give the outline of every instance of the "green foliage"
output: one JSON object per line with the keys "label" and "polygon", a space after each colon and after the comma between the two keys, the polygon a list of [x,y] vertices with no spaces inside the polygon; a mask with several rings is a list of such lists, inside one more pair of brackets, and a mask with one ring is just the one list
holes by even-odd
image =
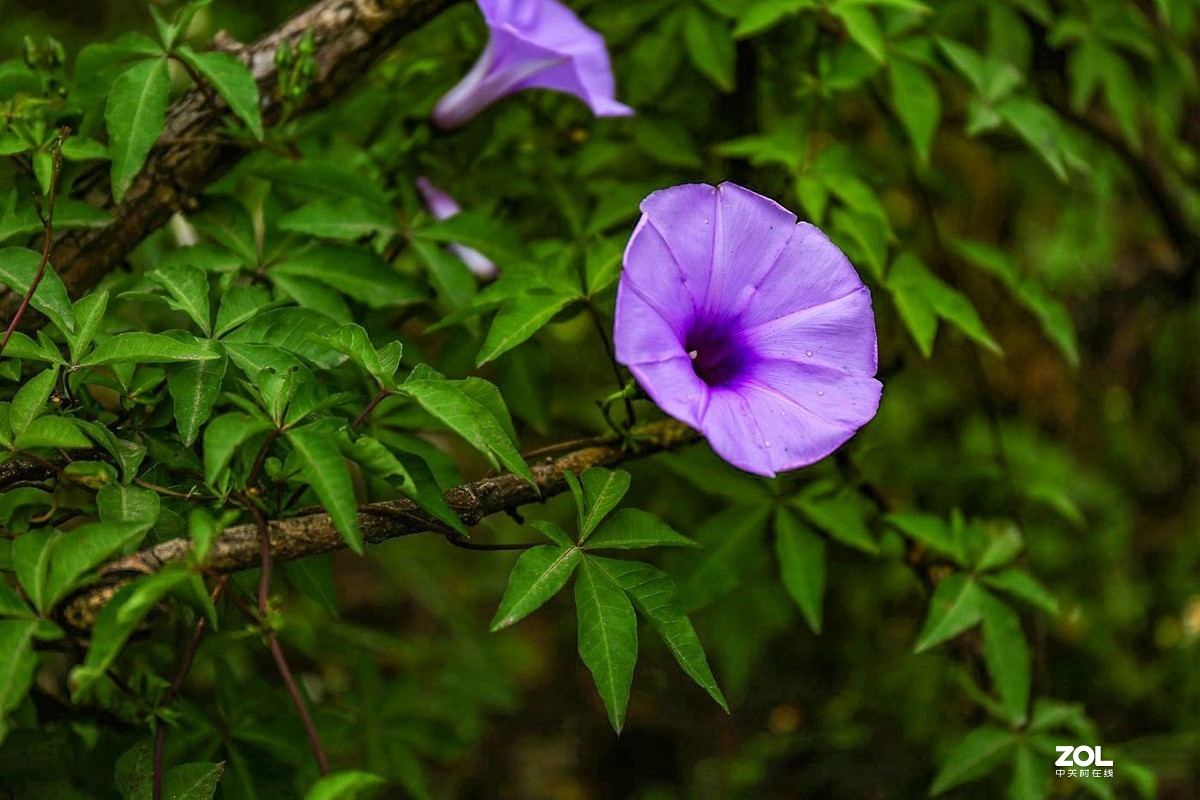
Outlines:
{"label": "green foliage", "polygon": [[[0,358],[0,796],[150,798],[155,731],[165,731],[164,798],[545,796],[726,797],[1185,797],[1198,780],[1197,591],[1195,303],[1200,13],[1187,1],[658,0],[637,3],[567,2],[605,38],[631,119],[594,119],[579,101],[539,90],[515,93],[454,133],[435,130],[428,112],[483,48],[483,25],[470,2],[445,10],[339,97],[326,96],[312,32],[277,47],[278,82],[211,41],[219,29],[249,43],[298,10],[293,3],[102,3],[85,19],[19,7],[5,14],[0,65],[0,280],[8,313],[42,276]],[[756,189],[818,226],[846,252],[873,294],[884,396],[878,417],[828,460],[768,482],[735,471],[700,444],[644,459],[638,431],[625,430],[627,399],[640,422],[659,415],[611,358],[611,325],[624,248],[647,193],[678,183],[725,180]],[[162,229],[113,252],[109,275],[80,275],[73,238],[110,225],[126,229],[174,176],[161,158],[196,145],[168,109],[182,101],[222,119],[204,138],[222,153],[207,190],[155,215]],[[228,540],[256,536],[258,518],[306,527],[322,512],[354,554],[277,550],[261,614],[255,568],[222,580]],[[333,766],[324,778],[264,638],[278,640]],[[1116,776],[1085,780],[1055,773],[1056,746],[1103,746]],[[465,211],[438,222],[421,206],[414,182],[423,175],[455,196]],[[478,521],[471,510],[500,491],[540,500]],[[497,264],[497,276],[478,280],[447,244],[475,248]],[[585,466],[612,433],[626,469]],[[368,548],[418,517],[437,532]],[[150,546],[179,557],[157,571],[154,559],[108,563]],[[81,630],[77,599],[106,597]],[[522,549],[516,559],[468,550]]]}

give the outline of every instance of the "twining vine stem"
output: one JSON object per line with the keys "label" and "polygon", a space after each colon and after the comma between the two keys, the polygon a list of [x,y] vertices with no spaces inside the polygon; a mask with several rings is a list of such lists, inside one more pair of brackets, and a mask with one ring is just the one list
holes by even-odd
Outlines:
{"label": "twining vine stem", "polygon": [[51,174],[46,203],[40,214],[44,232],[42,251],[38,267],[27,291],[8,325],[0,345],[0,356],[4,352],[10,339],[28,308],[45,274],[49,262],[53,244],[53,218],[62,159],[61,151],[62,143],[70,134],[69,128],[62,128],[51,146]]}

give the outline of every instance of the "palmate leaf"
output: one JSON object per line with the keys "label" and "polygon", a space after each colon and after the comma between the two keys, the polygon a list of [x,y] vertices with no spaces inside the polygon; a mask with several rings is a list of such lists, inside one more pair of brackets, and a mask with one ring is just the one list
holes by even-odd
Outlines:
{"label": "palmate leaf", "polygon": [[542,545],[527,549],[517,561],[510,575],[509,582],[489,629],[494,632],[516,623],[545,603],[565,586],[581,560],[581,551],[575,546],[561,547]]}
{"label": "palmate leaf", "polygon": [[135,177],[142,167],[151,149],[164,127],[170,88],[169,73],[166,58],[154,58],[136,63],[121,74],[112,86],[105,108],[105,118],[110,140],[110,150],[112,157],[112,188],[114,199],[120,202]]}
{"label": "palmate leaf", "polygon": [[172,300],[173,307],[185,313],[196,323],[206,336],[211,336],[211,320],[208,279],[203,271],[190,265],[180,265],[165,269],[158,269],[149,273],[149,277],[164,288]]}
{"label": "palmate leaf", "polygon": [[[173,401],[173,412],[181,439],[186,446],[190,446],[199,434],[201,427],[209,418],[219,395],[229,360],[222,354],[220,358],[181,364],[173,367],[167,373],[168,388]],[[205,349],[220,353],[220,347],[210,340],[203,342]]]}
{"label": "palmate leaf", "polygon": [[607,572],[628,594],[637,610],[649,621],[682,669],[725,710],[729,711],[728,705],[710,669],[701,644],[684,609],[674,583],[669,576],[652,566],[643,563],[588,556],[588,562]]}
{"label": "palmate leaf", "polygon": [[582,559],[575,582],[575,597],[578,622],[578,651],[582,660],[592,674],[614,730],[618,733],[623,729],[637,656],[638,646],[635,611],[622,586],[592,557]]}
{"label": "palmate leaf", "polygon": [[357,504],[349,471],[336,445],[326,430],[313,425],[288,430],[285,435],[294,448],[301,461],[303,477],[313,490],[351,549],[360,555],[363,551],[363,543],[358,521]]}
{"label": "palmate leaf", "polygon": [[[517,449],[511,432],[511,422],[506,415],[499,417],[493,403],[484,403],[467,381],[449,381],[430,369],[415,370],[399,388],[400,392],[412,398],[427,411],[465,439],[496,464],[497,460],[514,473],[536,485],[533,474]],[[492,386],[481,379],[470,379],[484,386]]]}

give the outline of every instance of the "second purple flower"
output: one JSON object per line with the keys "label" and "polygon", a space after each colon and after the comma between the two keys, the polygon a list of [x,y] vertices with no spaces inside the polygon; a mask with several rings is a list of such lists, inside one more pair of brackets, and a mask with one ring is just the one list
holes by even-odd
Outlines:
{"label": "second purple flower", "polygon": [[571,94],[588,104],[596,116],[629,116],[634,111],[615,99],[615,84],[607,50],[600,34],[587,26],[568,8],[555,0],[477,0],[490,32],[489,42],[471,71],[439,101],[433,112],[434,122],[443,129],[455,128],[467,122],[496,100],[523,89],[542,88]]}

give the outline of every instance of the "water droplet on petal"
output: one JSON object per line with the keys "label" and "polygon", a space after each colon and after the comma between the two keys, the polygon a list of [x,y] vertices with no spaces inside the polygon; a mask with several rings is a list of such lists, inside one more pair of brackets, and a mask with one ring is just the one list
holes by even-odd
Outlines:
{"label": "water droplet on petal", "polygon": [[687,352],[690,359],[695,360],[698,356],[698,351],[696,350],[692,350]]}
{"label": "water droplet on petal", "polygon": [[808,357],[812,357],[813,355],[813,351],[809,350],[806,351],[806,356]]}
{"label": "water droplet on petal", "polygon": [[824,396],[825,393],[823,391],[819,391],[817,392],[818,396]]}
{"label": "water droplet on petal", "polygon": [[764,445],[766,448],[770,448],[771,447],[771,443],[769,441],[765,441],[764,439]]}

